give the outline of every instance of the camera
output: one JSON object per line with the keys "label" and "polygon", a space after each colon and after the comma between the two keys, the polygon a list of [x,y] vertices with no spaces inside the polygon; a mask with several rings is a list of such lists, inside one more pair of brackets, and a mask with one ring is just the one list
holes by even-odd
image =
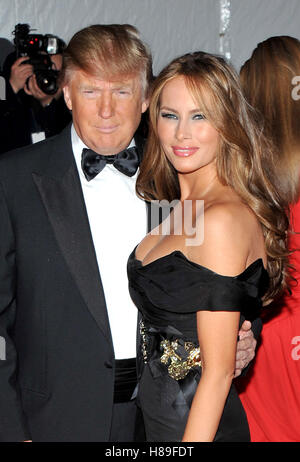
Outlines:
{"label": "camera", "polygon": [[44,35],[38,34],[30,34],[30,26],[27,24],[17,24],[13,32],[17,58],[23,56],[27,56],[30,58],[22,64],[31,64],[39,87],[45,94],[52,95],[58,91],[58,81],[59,71],[52,69],[52,63],[50,55],[59,54],[63,52],[65,45],[63,41],[57,37],[49,34]]}

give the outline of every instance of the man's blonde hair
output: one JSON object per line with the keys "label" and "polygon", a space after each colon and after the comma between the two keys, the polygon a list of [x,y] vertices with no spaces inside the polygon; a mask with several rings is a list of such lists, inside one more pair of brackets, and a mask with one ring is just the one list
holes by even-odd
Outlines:
{"label": "man's blonde hair", "polygon": [[80,70],[97,78],[112,79],[122,76],[129,77],[140,75],[141,79],[141,84],[144,98],[148,96],[149,86],[152,80],[152,59],[151,54],[148,48],[141,40],[137,29],[131,25],[125,24],[112,24],[110,25],[93,25],[83,29],[76,33],[70,41],[64,53],[64,59],[62,73],[62,81],[65,85],[71,78],[74,70]]}

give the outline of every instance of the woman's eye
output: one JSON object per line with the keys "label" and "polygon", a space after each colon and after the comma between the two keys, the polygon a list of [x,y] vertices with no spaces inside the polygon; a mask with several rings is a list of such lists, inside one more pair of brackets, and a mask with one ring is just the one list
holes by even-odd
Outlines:
{"label": "woman's eye", "polygon": [[177,116],[175,114],[162,112],[161,115],[162,118],[172,119],[177,120]]}
{"label": "woman's eye", "polygon": [[205,119],[205,116],[202,114],[195,114],[193,117],[194,120],[200,120]]}

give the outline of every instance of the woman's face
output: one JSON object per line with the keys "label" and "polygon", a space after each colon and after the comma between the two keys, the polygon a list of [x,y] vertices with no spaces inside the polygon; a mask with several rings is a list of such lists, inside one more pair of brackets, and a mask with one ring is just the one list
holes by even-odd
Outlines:
{"label": "woman's face", "polygon": [[179,173],[189,173],[210,165],[215,168],[215,160],[220,138],[219,132],[213,126],[203,115],[202,108],[198,107],[185,83],[184,78],[180,76],[175,78],[166,84],[162,91],[160,101],[160,107],[157,125],[158,135],[163,149],[170,162]]}

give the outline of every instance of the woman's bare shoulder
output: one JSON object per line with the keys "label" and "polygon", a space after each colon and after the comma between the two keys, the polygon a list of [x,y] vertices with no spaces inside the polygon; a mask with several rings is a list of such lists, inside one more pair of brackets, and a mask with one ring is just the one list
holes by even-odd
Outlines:
{"label": "woman's bare shoulder", "polygon": [[189,257],[194,261],[213,270],[218,273],[230,276],[234,276],[241,273],[247,267],[249,260],[249,255],[256,253],[254,247],[258,237],[261,241],[262,235],[261,228],[257,219],[251,210],[240,200],[223,200],[221,199],[209,205],[204,211],[203,238],[202,244],[198,246],[191,246],[187,249]]}

